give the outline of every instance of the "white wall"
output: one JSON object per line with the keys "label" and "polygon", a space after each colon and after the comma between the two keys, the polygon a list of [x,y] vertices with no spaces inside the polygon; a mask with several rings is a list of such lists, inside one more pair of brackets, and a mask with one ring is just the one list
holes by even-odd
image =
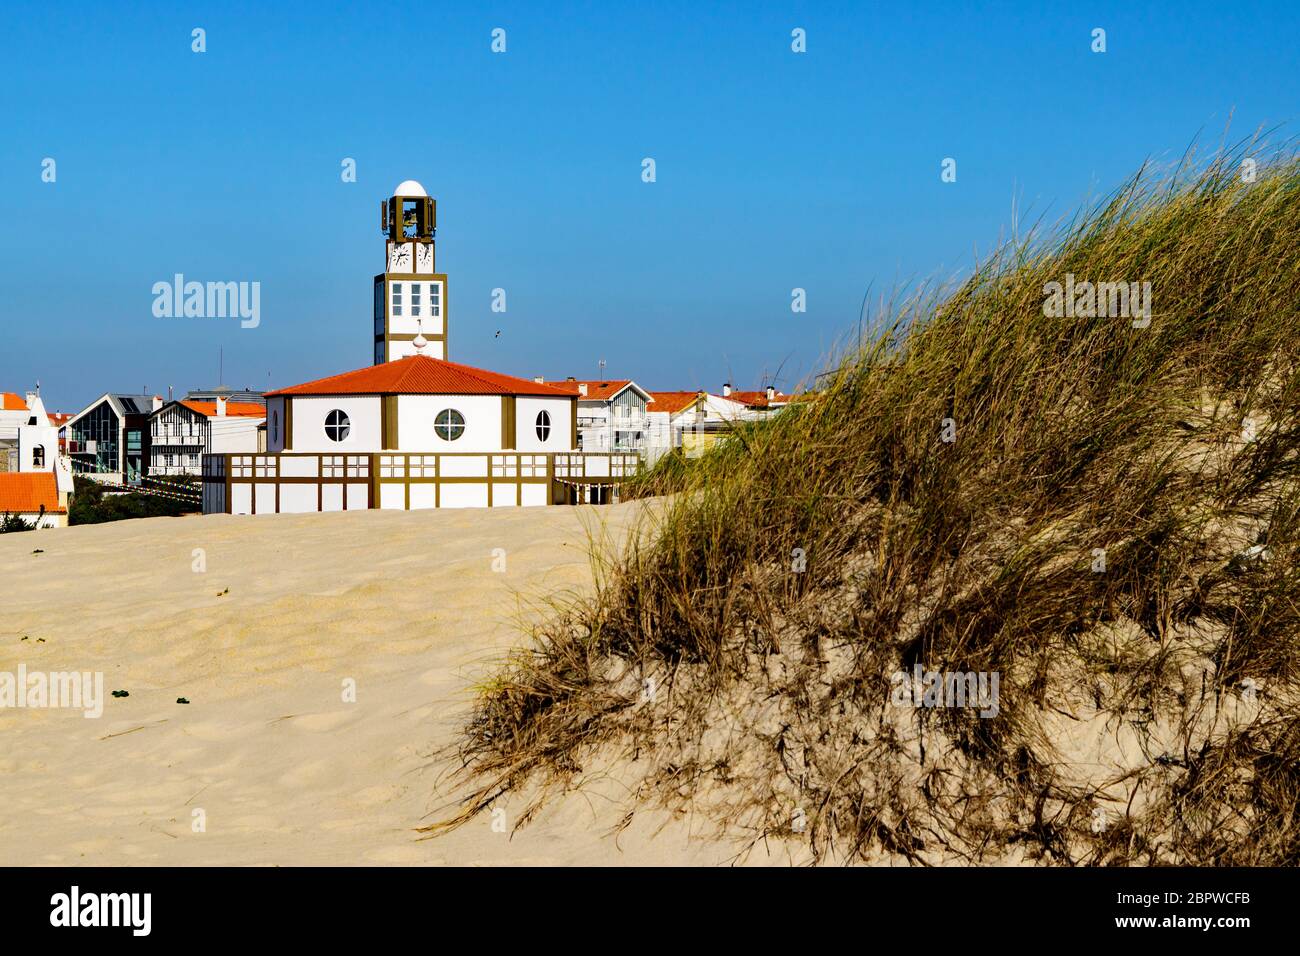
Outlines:
{"label": "white wall", "polygon": [[[349,454],[361,454],[381,451],[381,409],[379,396],[292,396],[293,452]],[[324,426],[327,415],[334,409],[342,410],[350,418],[350,430],[347,438],[340,443],[327,438]]]}
{"label": "white wall", "polygon": [[708,414],[705,419],[711,421],[719,419],[738,421],[748,417],[748,409],[744,404],[727,398],[710,393],[706,397],[705,404]]}
{"label": "white wall", "polygon": [[550,488],[548,484],[524,484],[522,492],[522,506],[539,506],[548,505]]}
{"label": "white wall", "polygon": [[280,485],[280,513],[293,513],[314,512],[318,511],[318,489],[315,484],[299,483],[285,483]]}
{"label": "white wall", "polygon": [[[516,399],[516,450],[523,452],[567,452],[577,448],[572,426],[572,399],[557,397],[533,397],[521,396]],[[538,414],[543,409],[550,414],[551,430],[547,441],[541,442],[537,437],[536,422]]]}
{"label": "white wall", "polygon": [[23,409],[13,410],[0,409],[0,440],[15,440],[17,436],[17,427],[26,423],[32,415],[30,410]]}
{"label": "white wall", "polygon": [[473,507],[486,507],[488,503],[487,498],[487,483],[480,484],[467,483],[463,484],[444,485],[440,490],[442,508]]}
{"label": "white wall", "polygon": [[[33,426],[24,424],[18,427],[18,453],[19,457],[18,470],[22,472],[42,471],[47,472],[54,471],[59,454],[58,429],[47,424],[40,424]],[[38,445],[44,448],[44,463],[40,466],[33,466],[32,451]],[[39,417],[38,421],[49,421]]]}
{"label": "white wall", "polygon": [[208,418],[209,428],[209,446],[203,450],[207,453],[258,453],[258,430],[263,419],[250,416],[236,416],[232,417],[215,416]]}
{"label": "white wall", "polygon": [[418,354],[423,354],[431,358],[442,359],[446,358],[444,343],[440,341],[429,341],[423,350],[417,350],[411,341],[405,340],[389,340],[389,362]]}
{"label": "white wall", "polygon": [[39,512],[16,513],[22,520],[39,529],[67,527],[67,514],[52,514],[48,513],[41,517]]}
{"label": "white wall", "polygon": [[[501,450],[502,401],[500,396],[464,395],[400,395],[398,399],[398,451],[409,453],[493,452]],[[439,412],[448,408],[459,411],[465,420],[465,429],[460,438],[453,441],[447,441],[437,436],[434,429],[434,420]]]}
{"label": "white wall", "polygon": [[[444,330],[445,292],[442,282],[401,280],[390,280],[386,291],[389,303],[389,333],[414,334],[422,330],[425,335],[440,335]],[[392,315],[392,288],[395,284],[401,286],[402,316]],[[412,288],[418,285],[421,290],[421,310],[415,313],[412,304]],[[439,293],[436,315],[431,300],[431,289]]]}

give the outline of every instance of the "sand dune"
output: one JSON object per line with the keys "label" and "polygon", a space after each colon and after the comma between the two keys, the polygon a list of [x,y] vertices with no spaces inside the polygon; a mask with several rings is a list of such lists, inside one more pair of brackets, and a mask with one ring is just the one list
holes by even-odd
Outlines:
{"label": "sand dune", "polygon": [[[99,720],[68,710],[0,709],[0,864],[324,865],[357,864],[723,863],[737,848],[690,837],[690,822],[645,813],[615,839],[607,834],[620,817],[618,784],[566,797],[515,836],[495,831],[488,816],[434,840],[414,832],[439,806],[429,754],[450,740],[485,669],[521,638],[531,601],[553,591],[589,587],[588,530],[622,533],[635,514],[635,504],[596,509],[569,508],[152,519],[0,536],[0,671],[103,671],[107,701]],[[505,549],[506,571],[492,570],[496,548]],[[356,703],[342,700],[347,679],[355,681]],[[205,832],[194,832],[195,809],[202,811]],[[195,571],[198,548],[207,570]]]}

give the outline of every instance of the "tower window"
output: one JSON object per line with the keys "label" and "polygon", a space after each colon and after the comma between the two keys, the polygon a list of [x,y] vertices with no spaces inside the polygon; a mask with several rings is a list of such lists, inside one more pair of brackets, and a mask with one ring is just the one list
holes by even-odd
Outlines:
{"label": "tower window", "polygon": [[435,433],[441,438],[448,441],[453,441],[459,438],[463,433],[465,425],[464,417],[459,411],[452,409],[444,409],[438,413],[435,419]]}
{"label": "tower window", "polygon": [[536,424],[535,428],[539,441],[544,442],[548,439],[551,428],[551,420],[548,412],[544,410],[539,412],[536,418]]}
{"label": "tower window", "polygon": [[402,204],[402,234],[404,238],[414,239],[420,232],[419,200],[403,199]]}
{"label": "tower window", "polygon": [[335,409],[329,412],[325,422],[325,432],[327,437],[334,442],[342,442],[347,438],[350,432],[350,419],[344,411]]}
{"label": "tower window", "polygon": [[392,290],[391,315],[398,316],[403,315],[402,296],[402,283],[392,283]]}
{"label": "tower window", "polygon": [[272,443],[278,443],[278,412],[274,411],[271,414],[271,439]]}
{"label": "tower window", "polygon": [[45,451],[43,445],[35,445],[32,451],[32,464],[34,468],[43,468],[45,464]]}
{"label": "tower window", "polygon": [[430,283],[429,287],[430,293],[430,316],[435,317],[439,317],[441,283]]}
{"label": "tower window", "polygon": [[412,283],[411,290],[411,294],[412,316],[420,316],[422,307],[422,289],[423,283]]}

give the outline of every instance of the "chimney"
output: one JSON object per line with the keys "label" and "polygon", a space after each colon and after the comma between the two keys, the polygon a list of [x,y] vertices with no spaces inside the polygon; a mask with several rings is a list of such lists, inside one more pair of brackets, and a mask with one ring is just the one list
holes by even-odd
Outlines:
{"label": "chimney", "polygon": [[541,376],[537,376],[532,380],[537,384],[544,384],[544,378]]}
{"label": "chimney", "polygon": [[722,397],[730,397],[732,389],[730,383],[724,383],[722,387]]}
{"label": "chimney", "polygon": [[216,399],[216,417],[226,417],[226,411],[227,403],[225,398],[218,396]]}
{"label": "chimney", "polygon": [[576,377],[572,376],[568,376],[566,380],[566,381],[570,382],[574,382]]}
{"label": "chimney", "polygon": [[776,393],[775,387],[769,384],[766,388],[766,398],[768,402],[774,401]]}
{"label": "chimney", "polygon": [[152,410],[156,411],[162,408],[163,402],[161,396],[155,395],[152,399]]}
{"label": "chimney", "polygon": [[26,407],[33,410],[35,401],[38,396],[37,392],[28,391],[25,394]]}
{"label": "chimney", "polygon": [[579,383],[578,388],[580,396],[586,397],[588,393],[587,383]]}

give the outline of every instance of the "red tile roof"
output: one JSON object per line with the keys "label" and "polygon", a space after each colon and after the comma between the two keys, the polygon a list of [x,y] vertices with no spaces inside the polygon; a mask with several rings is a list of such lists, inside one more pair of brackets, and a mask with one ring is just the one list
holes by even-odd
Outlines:
{"label": "red tile roof", "polygon": [[[561,389],[571,394],[590,399],[609,399],[630,384],[631,380],[607,380],[603,381],[587,380],[567,380],[550,383],[553,387]],[[582,396],[580,386],[587,386],[586,394]]]}
{"label": "red tile roof", "polygon": [[416,355],[266,393],[268,397],[286,395],[438,394],[517,395],[572,397],[573,393],[556,387],[425,356]]}
{"label": "red tile roof", "polygon": [[66,508],[60,507],[56,476],[51,472],[11,472],[0,474],[0,515],[7,513],[38,513],[43,505],[47,514],[66,514]]}
{"label": "red tile roof", "polygon": [[60,427],[69,421],[75,416],[71,413],[48,413],[50,424],[55,426]]}
{"label": "red tile roof", "polygon": [[652,401],[648,407],[648,411],[676,413],[685,410],[695,403],[703,393],[696,391],[676,391],[666,392],[656,391],[651,393]]}
{"label": "red tile roof", "polygon": [[5,410],[27,410],[27,405],[25,399],[17,394],[6,392],[0,393],[0,409]]}
{"label": "red tile roof", "polygon": [[771,404],[785,404],[791,400],[791,396],[776,391],[773,399],[769,402],[766,391],[739,391],[733,390],[730,395],[726,397],[733,401],[739,402],[753,408],[767,408]]}
{"label": "red tile roof", "polygon": [[[266,413],[264,406],[254,403],[227,402],[225,414],[228,417],[265,417]],[[208,417],[217,417],[216,401],[203,401],[183,400],[178,403],[195,412]]]}

